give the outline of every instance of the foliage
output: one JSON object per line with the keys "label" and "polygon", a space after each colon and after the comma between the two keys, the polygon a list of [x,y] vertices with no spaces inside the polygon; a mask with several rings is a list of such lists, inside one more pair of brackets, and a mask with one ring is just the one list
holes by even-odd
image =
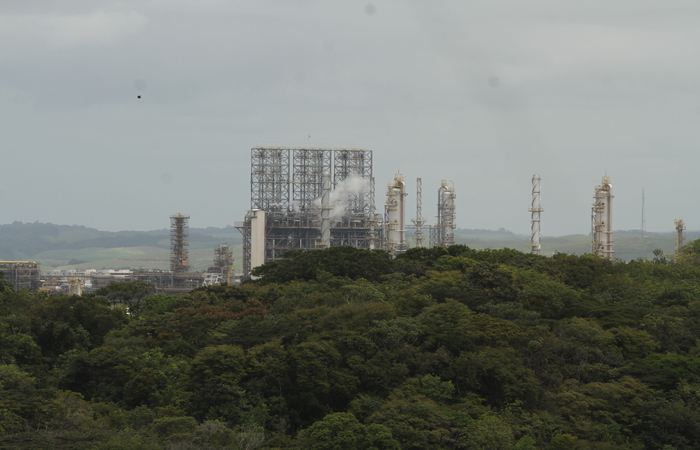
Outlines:
{"label": "foliage", "polygon": [[283,259],[258,268],[259,280],[241,285],[203,287],[182,295],[154,294],[151,285],[119,282],[82,297],[0,288],[0,448],[171,449],[179,448],[248,449],[316,448],[321,449],[589,449],[700,448],[700,283],[699,242],[692,243],[679,258],[612,262],[592,255],[531,256],[511,249],[475,250],[462,245],[410,250],[392,260],[388,254],[340,246],[316,252],[291,252]]}

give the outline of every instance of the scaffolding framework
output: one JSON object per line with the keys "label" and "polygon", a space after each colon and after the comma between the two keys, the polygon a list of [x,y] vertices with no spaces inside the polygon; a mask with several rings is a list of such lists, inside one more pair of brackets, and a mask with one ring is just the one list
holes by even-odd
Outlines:
{"label": "scaffolding framework", "polygon": [[685,242],[685,233],[686,227],[683,219],[674,219],[675,231],[675,254],[678,255]]}
{"label": "scaffolding framework", "polygon": [[415,229],[414,236],[414,240],[417,247],[423,247],[424,238],[423,228],[427,221],[422,215],[422,179],[417,177],[416,184],[416,216],[412,221],[414,225]]}
{"label": "scaffolding framework", "polygon": [[215,248],[213,266],[209,267],[207,272],[220,275],[220,282],[229,284],[233,284],[234,273],[233,266],[234,261],[232,249],[228,244],[220,244]]}
{"label": "scaffolding framework", "polygon": [[0,261],[0,272],[4,272],[5,276],[5,280],[11,283],[16,291],[22,289],[38,289],[41,285],[39,267],[38,263],[34,261]]}
{"label": "scaffolding framework", "polygon": [[251,155],[251,209],[259,209],[269,211],[287,210],[290,205],[290,194],[289,190],[290,174],[290,160],[289,149],[271,147],[269,148],[253,148]]}
{"label": "scaffolding framework", "polygon": [[539,175],[535,174],[532,178],[532,200],[531,207],[528,212],[531,212],[531,241],[529,246],[531,247],[531,254],[539,255],[541,251],[540,238],[540,224],[541,214],[544,210],[541,204],[541,200],[540,196],[541,192],[541,179]]}
{"label": "scaffolding framework", "polygon": [[[372,166],[372,151],[364,149],[281,147],[256,147],[251,150],[251,209],[243,221],[235,224],[243,236],[243,276],[248,277],[253,267],[251,262],[257,245],[251,237],[251,224],[260,214],[254,211],[264,211],[264,227],[258,226],[264,232],[264,261],[277,260],[288,250],[309,250],[328,246],[347,245],[370,249],[378,239],[373,230],[373,206],[371,190]],[[325,205],[321,204],[324,191],[324,174],[330,175],[333,191],[329,194]]]}
{"label": "scaffolding framework", "polygon": [[292,199],[291,209],[297,211],[311,211],[315,210],[317,206],[314,202],[322,195],[323,173],[331,173],[331,151],[324,149],[312,149],[308,150],[300,149],[292,149],[293,156]]}
{"label": "scaffolding framework", "polygon": [[189,268],[188,263],[188,222],[191,216],[178,213],[170,216],[171,228],[171,268],[174,278],[187,272]]}
{"label": "scaffolding framework", "polygon": [[594,200],[592,208],[592,252],[605,258],[611,259],[614,253],[612,236],[613,232],[612,225],[612,199],[614,198],[609,176],[603,176],[601,184],[595,187]]}

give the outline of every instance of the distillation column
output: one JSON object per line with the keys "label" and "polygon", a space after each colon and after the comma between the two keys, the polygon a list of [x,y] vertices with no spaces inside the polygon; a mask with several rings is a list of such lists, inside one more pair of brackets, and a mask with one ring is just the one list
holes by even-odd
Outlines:
{"label": "distillation column", "polygon": [[449,246],[454,245],[455,211],[455,190],[453,181],[449,180],[442,180],[438,193],[438,221],[437,225],[438,239],[438,245],[445,246]]}
{"label": "distillation column", "polygon": [[540,214],[544,211],[541,205],[540,190],[541,177],[536,173],[532,178],[532,202],[530,210],[531,214],[531,241],[530,245],[531,249],[531,254],[539,255],[541,250],[540,239]]}
{"label": "distillation column", "polygon": [[614,198],[609,176],[604,176],[600,185],[595,187],[594,202],[592,208],[592,232],[593,236],[592,249],[593,253],[609,259],[613,257],[612,226],[612,199]]}
{"label": "distillation column", "polygon": [[684,232],[686,229],[683,219],[674,219],[675,229],[675,251],[676,255],[680,255],[680,249],[683,247],[685,239]]}
{"label": "distillation column", "polygon": [[423,233],[423,227],[426,222],[422,215],[422,179],[417,177],[416,184],[417,195],[416,198],[416,217],[412,221],[415,227],[415,242],[417,247],[423,247],[424,238]]}
{"label": "distillation column", "polygon": [[402,174],[396,174],[394,180],[393,184],[388,185],[386,208],[386,245],[387,251],[394,255],[406,250],[405,239],[405,184]]}

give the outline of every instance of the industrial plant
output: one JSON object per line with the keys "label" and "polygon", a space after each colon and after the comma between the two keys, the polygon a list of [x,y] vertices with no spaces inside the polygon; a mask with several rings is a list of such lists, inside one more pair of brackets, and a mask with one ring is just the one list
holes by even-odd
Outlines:
{"label": "industrial plant", "polygon": [[[93,291],[116,281],[138,280],[153,284],[158,292],[186,292],[197,287],[223,283],[234,284],[251,277],[253,269],[267,262],[281,259],[284,253],[291,250],[307,251],[337,246],[384,250],[395,256],[411,247],[406,232],[413,232],[413,246],[449,246],[455,244],[456,212],[455,186],[453,180],[442,180],[437,192],[435,224],[429,224],[423,213],[422,179],[417,177],[415,187],[415,217],[407,225],[406,212],[407,183],[402,173],[396,173],[387,187],[383,206],[378,206],[375,199],[375,182],[372,150],[355,148],[253,147],[251,151],[250,180],[250,207],[243,220],[234,224],[242,235],[242,273],[234,273],[233,250],[228,244],[218,245],[214,251],[213,264],[204,272],[191,271],[188,250],[188,229],[189,215],[177,213],[170,216],[170,270],[156,269],[50,271],[41,274],[35,261],[0,261],[0,270],[16,289],[39,289],[77,294]],[[595,187],[591,212],[591,252],[607,259],[613,258],[612,201],[614,197],[610,177],[604,175],[600,184]],[[541,255],[541,176],[536,174],[532,176],[531,225],[530,250],[533,255]],[[678,254],[684,244],[686,227],[683,219],[675,219],[675,247]],[[642,234],[644,221],[642,211]]]}
{"label": "industrial plant", "polygon": [[43,273],[39,271],[39,264],[34,261],[0,261],[0,272],[4,272],[6,281],[10,282],[16,290],[23,289],[37,289],[49,292],[63,292],[76,295],[97,290],[116,281],[141,281],[153,284],[157,293],[176,293],[187,292],[197,287],[224,283],[233,284],[239,282],[239,277],[234,274],[233,265],[234,261],[232,250],[228,244],[218,245],[214,250],[213,264],[204,272],[191,272],[188,260],[188,228],[189,215],[178,213],[170,216],[170,270],[154,269],[94,269],[50,270]]}
{"label": "industrial plant", "polygon": [[[243,278],[249,277],[252,269],[266,262],[278,259],[288,250],[310,250],[342,245],[371,249],[383,249],[394,255],[407,250],[406,231],[406,184],[402,174],[396,174],[392,183],[388,184],[383,213],[377,211],[375,200],[375,183],[371,150],[351,148],[256,147],[251,149],[251,206],[243,221],[235,223],[243,237]],[[454,243],[455,213],[455,190],[453,181],[443,181],[438,192],[438,223],[430,227],[430,245],[450,245]],[[421,213],[422,187],[419,177],[417,184],[417,215],[413,221],[417,245],[422,247],[424,239],[423,230],[426,222]]]}

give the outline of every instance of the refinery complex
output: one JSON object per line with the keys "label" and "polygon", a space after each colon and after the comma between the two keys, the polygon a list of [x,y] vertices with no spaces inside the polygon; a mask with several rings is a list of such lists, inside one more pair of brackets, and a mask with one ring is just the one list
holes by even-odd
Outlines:
{"label": "refinery complex", "polygon": [[[188,215],[179,213],[170,216],[170,270],[97,270],[40,272],[38,263],[31,261],[0,261],[0,269],[16,289],[26,288],[68,292],[79,295],[83,292],[93,291],[114,281],[137,280],[153,284],[159,292],[185,292],[200,286],[225,283],[234,284],[249,278],[254,268],[267,262],[276,260],[289,250],[308,251],[336,246],[349,246],[368,249],[382,249],[395,256],[411,246],[428,247],[453,245],[456,225],[456,201],[455,186],[453,180],[444,180],[431,192],[436,193],[436,223],[428,224],[422,213],[422,178],[415,179],[416,209],[412,219],[407,223],[406,199],[408,186],[402,173],[397,173],[387,185],[384,201],[377,202],[377,188],[373,172],[373,155],[371,149],[351,148],[256,147],[251,149],[250,182],[250,208],[241,221],[235,223],[243,238],[242,272],[235,275],[232,249],[225,243],[215,248],[212,266],[204,272],[193,272],[188,263]],[[613,258],[613,191],[610,177],[604,176],[594,190],[591,212],[591,252],[605,258]],[[531,229],[530,249],[532,254],[541,254],[540,223],[543,210],[541,199],[541,177],[535,173],[532,178]],[[675,219],[676,252],[684,245],[685,225],[683,219]],[[412,244],[407,241],[407,231],[412,235]]]}
{"label": "refinery complex", "polygon": [[375,198],[376,188],[371,150],[351,148],[304,148],[259,147],[251,149],[251,207],[242,222],[235,222],[243,237],[243,278],[248,277],[252,269],[266,262],[278,259],[288,250],[311,250],[343,245],[369,249],[383,249],[395,255],[408,249],[406,237],[407,229],[412,229],[416,245],[424,246],[424,233],[428,230],[429,246],[454,245],[455,211],[455,190],[453,181],[444,180],[438,188],[437,223],[429,226],[422,215],[422,185],[420,177],[416,180],[417,210],[411,225],[407,225],[405,201],[407,187],[402,174],[396,174],[393,181],[387,185],[386,201],[378,205]]}

